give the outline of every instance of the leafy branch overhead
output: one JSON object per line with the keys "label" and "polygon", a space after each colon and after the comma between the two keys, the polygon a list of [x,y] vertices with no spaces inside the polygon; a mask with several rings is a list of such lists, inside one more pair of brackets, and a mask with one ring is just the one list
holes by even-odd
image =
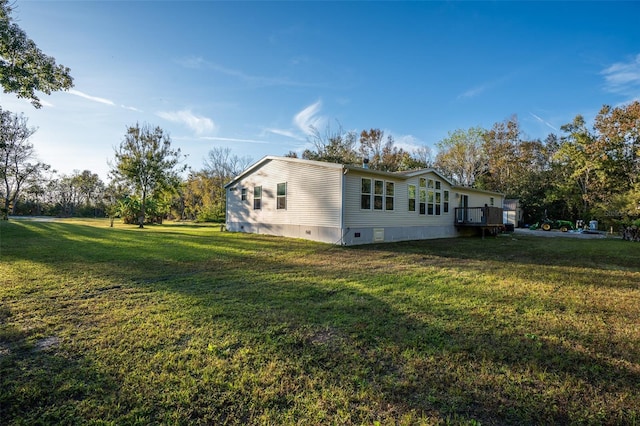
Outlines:
{"label": "leafy branch overhead", "polygon": [[10,15],[14,10],[8,0],[0,0],[0,83],[5,93],[14,93],[20,98],[28,99],[34,107],[39,108],[43,105],[35,92],[50,94],[54,91],[67,90],[73,86],[73,80],[70,74],[70,68],[55,63],[55,58],[44,54],[19,26],[15,23]]}

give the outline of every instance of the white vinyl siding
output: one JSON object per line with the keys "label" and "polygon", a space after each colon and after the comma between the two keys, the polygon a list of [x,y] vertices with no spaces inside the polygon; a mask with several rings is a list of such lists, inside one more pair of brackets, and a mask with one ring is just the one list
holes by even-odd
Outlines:
{"label": "white vinyl siding", "polygon": [[[340,227],[340,213],[342,178],[342,169],[333,165],[326,167],[311,162],[282,160],[277,159],[267,161],[255,170],[236,182],[228,190],[227,222],[284,225],[294,224],[321,227]],[[261,210],[253,210],[253,194],[249,194],[249,205],[241,201],[240,187],[254,188],[261,185]],[[277,193],[278,185],[286,182],[286,209],[277,209],[278,197]]]}
{"label": "white vinyl siding", "polygon": [[[360,172],[350,171],[345,177],[345,195],[344,226],[351,227],[435,226],[454,226],[453,209],[449,207],[449,212],[444,211],[444,191],[452,192],[450,185],[435,174],[427,171],[425,175],[412,177],[408,179],[394,179],[388,176],[380,177]],[[389,198],[389,208],[393,203],[393,210],[387,208],[387,199],[383,200],[383,210],[374,210],[373,201],[370,210],[361,208],[362,180],[371,180],[372,194],[374,190],[374,180],[381,180],[390,184],[389,194],[394,193]],[[429,190],[432,198],[430,202],[433,210],[431,215],[427,215]],[[440,202],[440,215],[436,214],[436,202],[439,198]],[[387,197],[386,185],[382,196]],[[431,179],[431,188],[427,187]],[[419,214],[422,207],[424,214]],[[410,210],[413,205],[415,210]]]}

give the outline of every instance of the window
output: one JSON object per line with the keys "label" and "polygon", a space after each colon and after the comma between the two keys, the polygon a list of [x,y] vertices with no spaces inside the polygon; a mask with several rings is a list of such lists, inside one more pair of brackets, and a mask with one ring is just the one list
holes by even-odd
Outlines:
{"label": "window", "polygon": [[416,186],[414,185],[409,185],[408,188],[408,211],[413,212],[417,211],[416,210]]}
{"label": "window", "polygon": [[494,197],[490,197],[490,206],[494,206]]}
{"label": "window", "polygon": [[241,199],[242,201],[246,201],[247,199],[247,189],[245,188],[241,188]]}
{"label": "window", "polygon": [[361,186],[361,209],[365,209],[370,210],[371,208],[371,179],[367,179],[363,178]]}
{"label": "window", "polygon": [[436,215],[440,215],[441,213],[441,192],[436,192],[435,195],[435,213]]}
{"label": "window", "polygon": [[423,215],[426,214],[426,179],[422,178],[420,178],[419,185],[420,185],[419,190],[419,214]]}
{"label": "window", "polygon": [[374,210],[382,210],[383,208],[384,182],[381,180],[375,180],[374,183]]}
{"label": "window", "polygon": [[439,181],[435,181],[435,188],[436,190],[440,190],[441,188],[441,182]]}
{"label": "window", "polygon": [[261,186],[255,186],[253,192],[254,198],[253,202],[254,206],[254,210],[258,210],[261,209],[262,188]]}
{"label": "window", "polygon": [[449,191],[447,190],[446,189],[443,193],[444,200],[443,207],[443,211],[444,213],[448,213],[449,211]]}
{"label": "window", "polygon": [[385,209],[389,211],[395,210],[394,209],[394,183],[392,182],[386,182],[385,187]]}
{"label": "window", "polygon": [[[428,191],[428,195],[427,214],[429,215],[433,215],[434,213],[434,192],[432,191]],[[431,180],[428,182],[432,182]]]}
{"label": "window", "polygon": [[277,209],[286,209],[286,204],[287,184],[285,183],[280,183],[278,184],[277,185]]}

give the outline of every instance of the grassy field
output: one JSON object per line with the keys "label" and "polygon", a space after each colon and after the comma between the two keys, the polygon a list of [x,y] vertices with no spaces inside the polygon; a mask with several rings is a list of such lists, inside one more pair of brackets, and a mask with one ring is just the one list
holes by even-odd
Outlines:
{"label": "grassy field", "polygon": [[640,245],[615,239],[585,240],[501,236],[496,238],[440,240],[345,248],[289,239],[219,232],[217,227],[171,224],[141,229],[100,220],[14,221],[0,223],[0,424],[27,424],[305,424],[486,424],[640,424]]}

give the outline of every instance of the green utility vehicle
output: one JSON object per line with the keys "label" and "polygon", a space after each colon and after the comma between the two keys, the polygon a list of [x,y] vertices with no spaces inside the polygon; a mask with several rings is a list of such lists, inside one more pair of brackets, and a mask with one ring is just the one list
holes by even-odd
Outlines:
{"label": "green utility vehicle", "polygon": [[541,222],[539,222],[531,226],[530,229],[534,230],[537,229],[541,229],[545,231],[549,231],[552,229],[558,229],[562,232],[567,232],[571,230],[575,229],[573,224],[571,221],[561,220],[546,219]]}

